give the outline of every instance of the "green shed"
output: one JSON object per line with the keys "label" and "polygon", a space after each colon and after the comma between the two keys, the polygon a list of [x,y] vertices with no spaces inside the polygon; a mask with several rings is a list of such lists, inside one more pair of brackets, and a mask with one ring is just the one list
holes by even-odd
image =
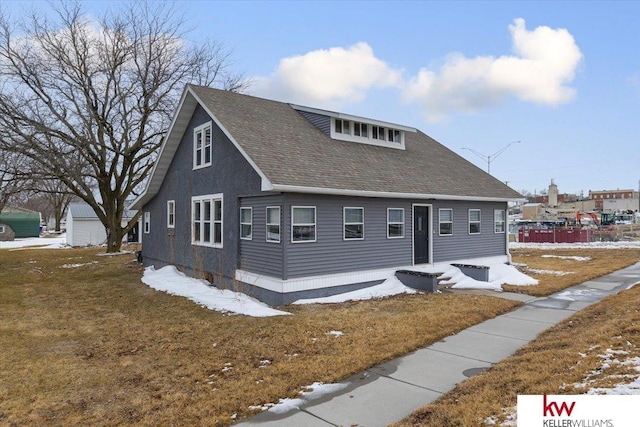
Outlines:
{"label": "green shed", "polygon": [[12,228],[15,233],[15,238],[35,237],[39,237],[40,233],[40,214],[41,213],[20,208],[5,207],[0,214],[0,223],[8,225]]}

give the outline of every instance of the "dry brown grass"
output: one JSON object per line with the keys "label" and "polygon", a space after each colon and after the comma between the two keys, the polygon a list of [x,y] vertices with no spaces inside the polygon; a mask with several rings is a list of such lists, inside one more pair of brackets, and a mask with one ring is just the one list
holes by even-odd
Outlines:
{"label": "dry brown grass", "polygon": [[[588,390],[575,384],[588,384],[586,388],[609,388],[619,383],[631,383],[639,374],[634,368],[635,364],[624,365],[607,360],[607,349],[625,352],[612,356],[620,362],[640,356],[640,285],[614,296],[609,297],[595,305],[591,306],[542,334],[534,341],[521,349],[513,356],[497,364],[485,372],[462,383],[435,402],[416,411],[409,417],[392,425],[396,427],[437,426],[484,426],[490,417],[498,424],[504,422],[507,414],[515,414],[517,394],[582,394]],[[601,369],[605,361],[609,362],[610,367]]]}
{"label": "dry brown grass", "polygon": [[[154,291],[140,282],[141,270],[130,255],[108,257],[96,256],[97,250],[55,250],[34,249],[19,251],[0,250],[0,425],[199,425],[224,426],[232,423],[232,413],[241,419],[252,414],[249,406],[276,402],[280,398],[295,396],[301,387],[317,381],[335,382],[374,365],[422,347],[476,323],[513,309],[517,303],[496,298],[472,295],[448,294],[409,295],[373,301],[340,304],[284,307],[294,316],[259,318],[225,315],[202,308],[185,299]],[[60,268],[65,264],[86,264],[76,268]],[[339,337],[327,334],[331,329],[343,332]]]}
{"label": "dry brown grass", "polygon": [[[538,280],[540,284],[533,286],[503,286],[504,291],[524,293],[534,296],[547,296],[566,288],[601,276],[636,263],[640,260],[640,249],[556,249],[536,248],[534,249],[514,249],[510,250],[513,262],[519,264],[526,264],[526,267],[519,267],[524,273]],[[530,269],[564,272],[571,272],[561,276],[550,274],[534,274]],[[591,258],[588,262],[562,257],[575,257],[575,256]]]}

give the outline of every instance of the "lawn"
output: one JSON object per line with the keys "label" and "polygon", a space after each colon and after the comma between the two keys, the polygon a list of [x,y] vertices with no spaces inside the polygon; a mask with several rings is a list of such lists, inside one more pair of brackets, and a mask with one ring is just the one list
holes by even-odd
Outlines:
{"label": "lawn", "polygon": [[[302,388],[315,382],[334,383],[365,369],[430,344],[467,327],[515,308],[519,303],[489,296],[456,293],[405,295],[370,301],[282,307],[294,315],[263,318],[227,315],[202,308],[186,299],[158,292],[141,283],[142,268],[134,261],[134,255],[103,256],[95,249],[54,250],[34,249],[17,251],[0,250],[0,366],[0,425],[229,425],[256,412],[249,407],[277,402],[279,398],[295,397]],[[615,270],[619,250],[608,250],[609,271]],[[532,253],[524,256],[529,266],[537,257]],[[593,258],[578,265],[588,270]],[[573,282],[563,282],[563,287],[584,277],[575,273]],[[501,408],[511,404],[506,400],[497,403]]]}
{"label": "lawn", "polygon": [[[283,308],[294,315],[265,318],[226,315],[200,307],[186,299],[158,292],[141,283],[142,270],[132,255],[98,256],[99,251],[91,249],[56,250],[34,249],[17,251],[0,250],[0,349],[0,425],[228,425],[253,413],[249,406],[278,402],[278,398],[295,397],[302,387],[317,382],[333,383],[369,367],[422,347],[474,324],[512,309],[517,303],[487,296],[442,294],[407,295],[371,301],[324,305],[288,306]],[[343,335],[329,334],[339,330]]]}

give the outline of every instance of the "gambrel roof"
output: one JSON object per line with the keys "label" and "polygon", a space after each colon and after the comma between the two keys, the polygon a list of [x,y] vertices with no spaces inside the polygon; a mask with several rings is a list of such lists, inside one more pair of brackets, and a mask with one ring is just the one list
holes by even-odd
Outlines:
{"label": "gambrel roof", "polygon": [[[263,191],[311,193],[393,198],[506,201],[523,198],[520,194],[420,131],[404,133],[405,150],[332,139],[309,121],[291,104],[189,84],[183,94],[180,105],[172,123],[145,191],[132,206],[138,210],[157,193],[196,106],[200,105],[212,118],[261,177]],[[339,113],[327,112],[327,116],[336,117]]]}

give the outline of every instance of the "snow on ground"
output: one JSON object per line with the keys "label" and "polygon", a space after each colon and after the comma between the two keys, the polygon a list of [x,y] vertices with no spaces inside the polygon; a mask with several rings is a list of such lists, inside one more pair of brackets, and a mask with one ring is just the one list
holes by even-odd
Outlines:
{"label": "snow on ground", "polygon": [[566,256],[552,255],[547,254],[540,256],[543,258],[555,258],[568,260],[572,260],[580,262],[587,261],[591,260],[591,257],[570,256]]}
{"label": "snow on ground", "polygon": [[334,384],[325,384],[318,382],[316,382],[311,385],[303,388],[310,391],[300,391],[299,393],[302,397],[294,399],[280,399],[278,404],[271,404],[256,406],[250,406],[249,409],[256,410],[268,410],[270,412],[277,414],[283,414],[292,410],[298,409],[307,402],[318,399],[324,396],[341,390],[347,387],[347,384],[336,383]]}
{"label": "snow on ground", "polygon": [[290,313],[273,309],[261,302],[242,293],[219,289],[209,285],[206,281],[189,277],[172,266],[167,266],[157,270],[153,267],[147,267],[144,271],[142,282],[157,290],[166,292],[170,294],[185,297],[207,308],[227,313],[243,314],[255,317],[264,317],[280,315],[289,315]]}
{"label": "snow on ground", "polygon": [[66,243],[66,234],[62,234],[56,237],[43,237],[21,238],[16,239],[13,241],[0,241],[0,249],[5,249],[20,250],[25,248],[52,249],[68,248],[69,247]]}
{"label": "snow on ground", "polygon": [[320,303],[339,303],[347,301],[352,301],[365,300],[379,298],[406,293],[416,293],[417,291],[402,284],[391,272],[386,280],[381,284],[354,291],[327,297],[297,300],[293,304],[298,305]]}
{"label": "snow on ground", "polygon": [[497,291],[502,291],[502,285],[507,284],[519,286],[525,286],[536,285],[538,281],[517,270],[514,266],[500,263],[489,264],[489,281],[485,282],[476,280],[463,274],[460,269],[456,267],[451,267],[439,277],[447,279],[439,283],[449,285],[455,289],[485,289]]}

